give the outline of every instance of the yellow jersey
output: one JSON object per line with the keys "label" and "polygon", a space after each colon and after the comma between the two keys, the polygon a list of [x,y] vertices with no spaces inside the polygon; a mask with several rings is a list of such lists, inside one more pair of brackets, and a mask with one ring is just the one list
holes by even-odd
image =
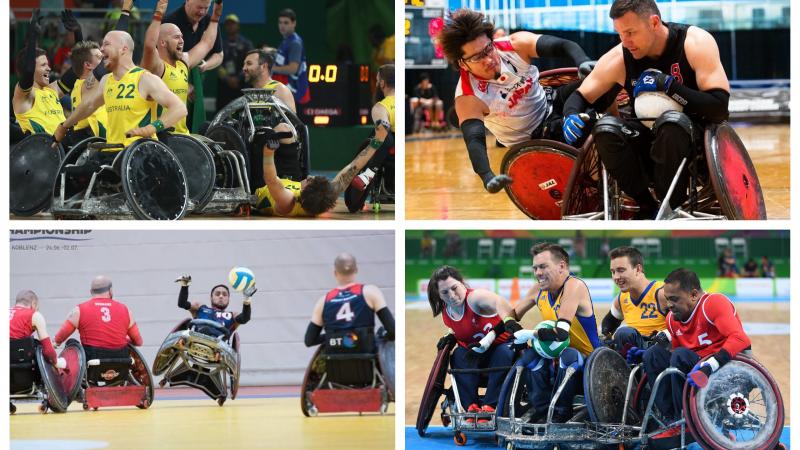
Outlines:
{"label": "yellow jersey", "polygon": [[290,217],[310,217],[311,215],[304,210],[299,202],[301,191],[301,182],[287,179],[281,179],[283,186],[291,191],[294,197],[295,201],[291,211],[286,214],[279,214],[275,212],[273,205],[275,203],[266,185],[259,188],[255,192],[257,196],[258,200],[256,204],[256,209],[263,213],[273,215],[278,215]]}
{"label": "yellow jersey", "polygon": [[[188,78],[189,71],[185,63],[181,60],[177,60],[175,66],[170,65],[167,61],[163,61],[164,65],[164,73],[161,78],[170,90],[185,104],[187,103],[189,85]],[[186,124],[186,116],[174,125],[175,133],[180,134],[190,134]],[[157,109],[158,117],[161,117],[165,109],[158,104]]]}
{"label": "yellow jersey", "polygon": [[[99,107],[88,117],[79,121],[74,127],[75,131],[90,127],[94,136],[105,138],[106,136],[107,114],[104,107]],[[77,79],[71,93],[71,98],[73,110],[79,106],[82,100],[82,87],[85,82],[85,79]]]}
{"label": "yellow jersey", "polygon": [[277,80],[271,79],[271,80],[261,87],[261,89],[276,89],[278,85],[284,84]]}
{"label": "yellow jersey", "polygon": [[65,121],[65,116],[56,91],[49,86],[42,88],[38,88],[32,87],[34,94],[34,99],[32,107],[26,112],[18,114],[14,114],[22,130],[28,133],[35,134],[44,133],[52,135],[55,131],[59,124]]}
{"label": "yellow jersey", "polygon": [[657,299],[657,292],[663,287],[663,282],[654,280],[650,282],[638,299],[632,299],[629,293],[620,293],[618,297],[620,308],[623,315],[624,321],[627,325],[636,329],[644,337],[650,336],[653,332],[666,329],[666,321],[665,314],[660,310]]}
{"label": "yellow jersey", "polygon": [[382,105],[388,111],[390,119],[391,130],[388,130],[393,132],[395,129],[395,96],[391,95],[386,97],[377,103]]}
{"label": "yellow jersey", "polygon": [[[588,356],[593,350],[601,345],[599,340],[596,321],[594,311],[592,306],[592,314],[588,317],[583,317],[576,314],[570,326],[570,346],[576,349],[584,356]],[[537,295],[536,299],[536,303],[544,320],[548,320],[557,321],[563,292],[563,285],[554,298],[552,292],[545,290],[540,290]],[[576,277],[570,276],[565,280],[565,284],[571,277],[583,283],[583,281]]]}
{"label": "yellow jersey", "polygon": [[[147,71],[139,67],[134,67],[124,75],[120,80],[116,80],[113,73],[108,76],[104,93],[105,107],[108,119],[107,136],[107,143],[121,143],[126,147],[140,138],[139,136],[126,137],[125,133],[132,129],[145,126],[156,120],[156,102],[146,100],[140,95],[138,87],[140,79]],[[152,134],[151,138],[156,139],[156,135]]]}

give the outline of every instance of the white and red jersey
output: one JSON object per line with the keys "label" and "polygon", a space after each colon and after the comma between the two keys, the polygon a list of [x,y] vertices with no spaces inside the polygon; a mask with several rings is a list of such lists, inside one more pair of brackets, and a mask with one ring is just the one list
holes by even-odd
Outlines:
{"label": "white and red jersey", "polygon": [[128,330],[131,320],[129,311],[126,305],[109,298],[93,298],[78,305],[80,314],[78,328],[82,344],[107,349],[118,349],[127,345]]}
{"label": "white and red jersey", "polygon": [[749,337],[744,332],[741,321],[731,300],[722,294],[711,294],[705,293],[697,303],[689,318],[683,322],[676,320],[671,310],[666,317],[667,325],[672,338],[672,344],[673,348],[683,347],[692,350],[702,358],[712,355],[725,348],[732,357],[751,345]]}
{"label": "white and red jersey", "polygon": [[509,146],[529,140],[532,134],[545,118],[548,108],[545,92],[539,83],[539,71],[536,66],[526,61],[515,52],[508,37],[494,40],[494,46],[500,57],[500,75],[497,79],[489,80],[480,79],[462,68],[460,72],[460,79],[456,87],[455,98],[465,95],[473,95],[487,105],[490,113],[483,118],[485,126],[502,144]]}
{"label": "white and red jersey", "polygon": [[10,339],[18,339],[27,338],[31,336],[34,330],[32,322],[32,317],[35,312],[33,308],[19,305],[16,305],[10,308]]}
{"label": "white and red jersey", "polygon": [[[473,310],[468,301],[468,298],[473,289],[467,289],[465,300],[464,315],[458,320],[453,319],[449,314],[446,307],[443,311],[442,318],[445,325],[454,331],[454,334],[459,345],[465,347],[478,342],[484,337],[502,320],[498,314],[488,315],[483,315]],[[492,345],[497,345],[507,341],[510,335],[509,333],[503,333],[495,338]]]}

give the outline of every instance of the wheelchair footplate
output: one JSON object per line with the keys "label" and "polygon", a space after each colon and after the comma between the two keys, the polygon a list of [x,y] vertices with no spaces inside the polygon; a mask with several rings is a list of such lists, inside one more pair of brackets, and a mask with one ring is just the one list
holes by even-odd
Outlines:
{"label": "wheelchair footplate", "polygon": [[311,400],[319,412],[324,413],[353,412],[384,412],[383,406],[385,402],[384,397],[383,389],[379,388],[363,388],[361,389],[316,389],[311,394]]}
{"label": "wheelchair footplate", "polygon": [[138,406],[147,401],[147,387],[142,385],[135,386],[118,386],[96,387],[90,387],[85,390],[84,409],[115,406]]}

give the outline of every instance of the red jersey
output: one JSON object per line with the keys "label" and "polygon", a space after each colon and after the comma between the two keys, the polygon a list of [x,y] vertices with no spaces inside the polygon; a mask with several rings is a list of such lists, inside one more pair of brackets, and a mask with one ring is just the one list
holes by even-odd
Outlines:
{"label": "red jersey", "polygon": [[[477,343],[491,331],[494,326],[498,324],[502,320],[498,314],[488,315],[481,315],[472,309],[467,300],[473,289],[467,289],[465,300],[465,309],[464,314],[460,320],[455,320],[449,316],[446,306],[443,311],[442,318],[445,325],[454,331],[458,344],[464,347],[469,347],[470,344]],[[510,337],[510,333],[504,333],[496,337],[492,345],[497,345],[507,341]]]}
{"label": "red jersey", "polygon": [[127,338],[129,325],[131,321],[130,314],[126,305],[109,298],[93,298],[78,305],[80,313],[78,328],[82,344],[107,349],[117,349],[126,346],[128,342]]}
{"label": "red jersey", "polygon": [[673,348],[683,347],[692,350],[702,358],[712,355],[725,348],[732,357],[750,346],[751,342],[748,336],[744,332],[741,321],[732,302],[722,294],[711,294],[705,293],[697,303],[689,318],[684,322],[676,320],[671,310],[666,317],[667,325],[672,338],[672,344]]}
{"label": "red jersey", "polygon": [[10,308],[10,339],[20,339],[30,337],[34,330],[32,322],[32,317],[35,312],[33,308],[17,305]]}

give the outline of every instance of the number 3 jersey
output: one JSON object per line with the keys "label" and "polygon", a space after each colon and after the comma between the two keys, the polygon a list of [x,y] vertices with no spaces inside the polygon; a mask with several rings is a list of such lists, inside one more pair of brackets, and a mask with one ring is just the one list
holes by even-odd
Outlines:
{"label": "number 3 jersey", "polygon": [[[444,323],[448,328],[452,329],[459,345],[465,347],[478,342],[490,332],[501,320],[500,316],[496,313],[491,315],[482,315],[475,311],[470,305],[468,299],[474,289],[467,289],[463,316],[457,320],[451,317],[446,307],[442,313],[442,318]],[[496,337],[492,344],[494,346],[504,343],[509,339],[510,333],[502,333]]]}
{"label": "number 3 jersey", "polygon": [[78,305],[80,314],[78,328],[82,345],[111,349],[118,349],[126,346],[128,330],[131,320],[127,306],[112,299],[106,298],[93,298]]}
{"label": "number 3 jersey", "polygon": [[626,324],[635,329],[643,336],[648,337],[654,332],[660,331],[666,329],[666,321],[664,313],[659,308],[657,298],[657,293],[664,284],[660,281],[652,281],[637,299],[631,298],[631,293],[621,292],[618,297],[621,310]]}
{"label": "number 3 jersey", "polygon": [[343,288],[334,288],[326,294],[323,309],[323,322],[326,333],[351,329],[367,327],[374,327],[374,311],[369,307],[363,294],[363,284],[354,284]]}
{"label": "number 3 jersey", "polygon": [[750,339],[744,331],[739,317],[732,302],[725,296],[721,294],[711,294],[705,293],[697,303],[689,318],[683,322],[676,319],[671,311],[666,316],[668,328],[671,334],[673,348],[683,347],[692,350],[702,358],[716,353],[724,347],[732,357],[751,345]]}

